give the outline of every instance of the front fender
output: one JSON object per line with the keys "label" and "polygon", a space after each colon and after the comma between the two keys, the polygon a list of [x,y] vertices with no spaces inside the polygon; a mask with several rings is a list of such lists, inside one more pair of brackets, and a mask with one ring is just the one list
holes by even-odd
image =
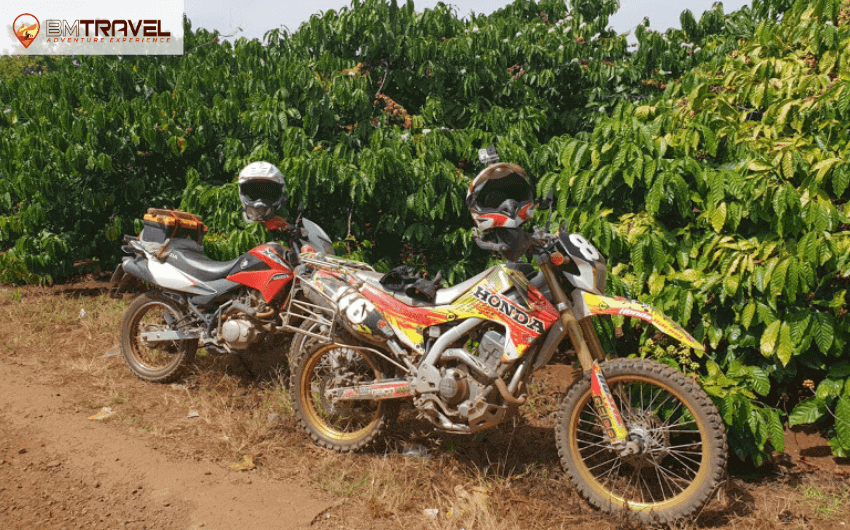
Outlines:
{"label": "front fender", "polygon": [[675,321],[657,309],[647,304],[619,297],[607,297],[583,291],[575,291],[574,301],[581,318],[595,314],[605,314],[618,315],[640,319],[652,324],[660,331],[678,340],[684,344],[699,351],[705,351],[704,347]]}

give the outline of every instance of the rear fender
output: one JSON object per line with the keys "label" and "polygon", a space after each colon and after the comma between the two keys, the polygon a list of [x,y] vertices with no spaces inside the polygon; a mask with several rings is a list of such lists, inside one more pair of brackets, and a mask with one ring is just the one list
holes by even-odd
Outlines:
{"label": "rear fender", "polygon": [[156,283],[147,266],[147,260],[143,257],[137,257],[133,258],[129,257],[124,257],[121,266],[125,275],[129,275],[149,283]]}
{"label": "rear fender", "polygon": [[619,297],[608,297],[584,291],[575,290],[573,296],[574,305],[577,318],[581,319],[598,314],[618,315],[641,319],[654,325],[658,330],[690,347],[700,351],[705,351],[704,347],[680,325],[657,309],[647,304]]}

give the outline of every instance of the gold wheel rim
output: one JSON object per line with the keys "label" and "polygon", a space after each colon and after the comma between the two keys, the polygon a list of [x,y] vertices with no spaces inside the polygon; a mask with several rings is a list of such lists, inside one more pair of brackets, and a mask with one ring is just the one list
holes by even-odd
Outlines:
{"label": "gold wheel rim", "polygon": [[[179,314],[166,304],[156,301],[151,301],[146,304],[137,312],[132,324],[133,338],[131,345],[134,359],[142,368],[151,371],[160,371],[169,369],[179,362],[178,352],[183,345],[177,341],[173,341],[171,347],[176,349],[173,353],[158,349],[149,347],[144,345],[139,334],[146,330],[141,329],[143,319],[150,314],[151,310],[158,306],[162,309],[162,313],[169,313],[176,319],[180,318]],[[167,362],[156,365],[149,364],[149,359],[151,353]],[[168,326],[161,315],[159,319],[163,321],[159,325],[164,330],[168,329]]]}
{"label": "gold wheel rim", "polygon": [[321,403],[321,399],[313,389],[314,380],[313,375],[317,367],[326,354],[336,349],[354,351],[359,357],[367,362],[376,379],[381,378],[381,373],[371,358],[355,350],[344,348],[331,344],[322,347],[311,356],[306,365],[301,375],[299,388],[300,398],[306,418],[322,435],[329,439],[342,442],[348,442],[356,440],[367,434],[378,422],[383,405],[381,401],[375,402],[353,402],[357,403],[375,403],[375,409],[366,425],[352,432],[342,430],[335,428],[327,422],[317,407],[317,402]]}
{"label": "gold wheel rim", "polygon": [[[591,471],[581,453],[578,432],[583,412],[590,402],[591,393],[589,387],[570,417],[570,446],[578,472],[595,493],[603,499],[619,507],[634,511],[652,511],[672,509],[689,500],[707,477],[710,467],[711,451],[709,435],[705,424],[696,412],[688,407],[680,392],[668,385],[659,381],[638,375],[607,377],[607,382],[613,393],[618,383],[645,383],[661,389],[677,400],[685,407],[692,418],[700,438],[700,450],[699,467],[688,486],[671,498],[657,502],[653,500],[650,502],[627,499],[623,496],[617,495],[603,485]],[[658,470],[659,466],[655,466],[656,473],[663,477],[663,472]]]}

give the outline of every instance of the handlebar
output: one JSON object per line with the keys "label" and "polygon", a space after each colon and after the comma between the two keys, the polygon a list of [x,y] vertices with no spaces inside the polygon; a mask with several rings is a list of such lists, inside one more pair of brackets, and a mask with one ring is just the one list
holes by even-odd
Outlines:
{"label": "handlebar", "polygon": [[473,239],[479,248],[490,251],[500,252],[504,252],[509,250],[509,246],[504,243],[500,243],[484,241],[481,237],[473,236]]}
{"label": "handlebar", "polygon": [[[535,231],[531,234],[529,234],[532,248],[544,249],[548,247],[550,243],[558,239],[558,235],[543,231],[535,227]],[[480,236],[474,233],[473,239],[479,248],[489,251],[500,252],[507,252],[512,248],[506,243],[486,241]]]}

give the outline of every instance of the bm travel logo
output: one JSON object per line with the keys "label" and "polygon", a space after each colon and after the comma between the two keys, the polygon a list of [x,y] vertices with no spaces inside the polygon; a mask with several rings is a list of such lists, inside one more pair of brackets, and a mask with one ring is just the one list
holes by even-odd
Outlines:
{"label": "bm travel logo", "polygon": [[183,54],[183,0],[167,0],[160,2],[154,10],[147,6],[135,4],[117,3],[112,0],[86,0],[72,3],[49,0],[3,0],[0,4],[0,20],[11,22],[11,31],[0,32],[0,53],[35,55],[46,54],[70,55],[74,54],[91,55],[113,54],[124,55],[160,55]]}

